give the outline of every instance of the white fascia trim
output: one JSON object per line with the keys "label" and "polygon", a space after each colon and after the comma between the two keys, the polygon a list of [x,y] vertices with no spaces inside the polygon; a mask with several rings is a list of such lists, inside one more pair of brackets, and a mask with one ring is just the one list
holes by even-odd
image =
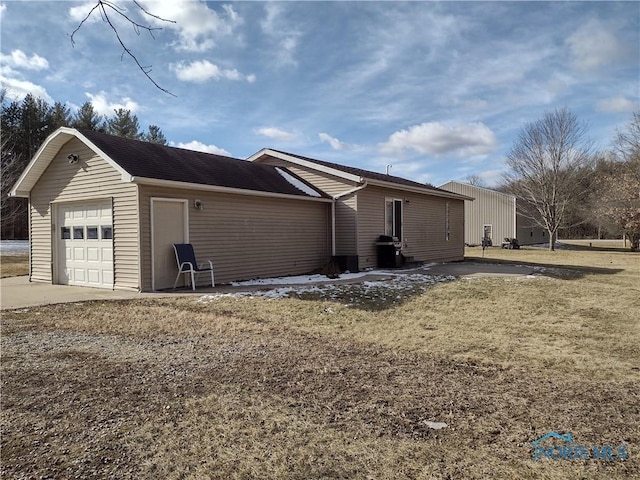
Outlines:
{"label": "white fascia trim", "polygon": [[264,155],[266,155],[277,158],[301,166],[350,181],[357,183],[361,183],[364,181],[363,177],[347,173],[343,171],[315,163],[316,162],[305,160],[279,152],[268,149],[263,149],[250,157],[246,160],[255,161]]}
{"label": "white fascia trim", "polygon": [[365,180],[364,184],[333,196],[333,199],[336,200],[348,196],[361,190],[368,186],[368,182],[366,181]]}
{"label": "white fascia trim", "polygon": [[77,130],[69,127],[61,127],[49,135],[40,147],[21,175],[11,191],[9,192],[9,196],[16,197],[29,197],[30,191],[40,177],[32,181],[31,185],[23,185],[30,176],[36,165],[46,161],[46,165],[42,172],[44,172],[55,156],[59,151],[59,147],[55,154],[43,158],[43,153],[52,142],[62,135],[68,137],[63,144],[67,142],[74,137],[80,140],[97,154],[103,158],[106,162],[120,173],[123,181],[126,182],[131,182],[131,175],[127,172]]}
{"label": "white fascia trim", "polygon": [[334,201],[329,198],[323,198],[285,194],[272,192],[266,192],[228,187],[199,184],[167,180],[156,179],[143,177],[131,177],[131,182],[138,184],[190,190],[224,193],[255,196],[290,199],[330,203]]}
{"label": "white fascia trim", "polygon": [[451,192],[438,191],[427,188],[428,187],[423,188],[410,186],[392,182],[388,182],[377,180],[368,179],[367,181],[369,185],[371,185],[417,193],[447,198],[473,201],[475,198]]}

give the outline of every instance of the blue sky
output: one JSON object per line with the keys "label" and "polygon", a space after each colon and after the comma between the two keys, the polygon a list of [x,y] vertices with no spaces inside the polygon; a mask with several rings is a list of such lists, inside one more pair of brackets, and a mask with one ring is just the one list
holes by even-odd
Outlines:
{"label": "blue sky", "polygon": [[163,23],[142,16],[132,3],[112,0],[140,23],[161,27],[152,37],[117,20],[123,39],[143,64],[152,66],[152,77],[176,97],[157,90],[123,53],[108,26],[95,13],[76,35],[73,47],[69,36],[95,2],[41,1],[0,1],[1,43],[1,82],[11,98],[22,98],[28,91],[49,101],[64,102],[73,110],[89,99],[101,114],[112,114],[114,108],[127,107],[138,116],[142,129],[158,124],[171,144],[244,158],[266,147],[381,172],[391,163],[391,174],[437,185],[476,174],[494,186],[504,168],[504,158],[523,124],[540,118],[546,111],[567,106],[589,125],[590,135],[601,150],[609,147],[616,128],[622,127],[640,107],[640,2],[286,2],[280,3],[244,2],[218,3],[175,0],[139,1],[148,11],[177,23]]}

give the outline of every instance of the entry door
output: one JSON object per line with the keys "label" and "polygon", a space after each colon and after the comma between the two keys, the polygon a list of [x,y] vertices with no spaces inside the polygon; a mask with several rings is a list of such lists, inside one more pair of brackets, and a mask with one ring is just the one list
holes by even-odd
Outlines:
{"label": "entry door", "polygon": [[[172,245],[176,243],[188,243],[188,204],[186,200],[163,199],[151,198],[151,207],[152,247],[152,290],[158,290],[172,288],[178,271],[174,250]],[[177,285],[183,285],[185,280],[181,279]]]}
{"label": "entry door", "polygon": [[63,284],[109,288],[113,288],[113,241],[112,208],[111,201],[102,200],[89,203],[69,203],[57,205],[58,217],[56,236],[57,252],[56,268],[57,272],[57,283]]}

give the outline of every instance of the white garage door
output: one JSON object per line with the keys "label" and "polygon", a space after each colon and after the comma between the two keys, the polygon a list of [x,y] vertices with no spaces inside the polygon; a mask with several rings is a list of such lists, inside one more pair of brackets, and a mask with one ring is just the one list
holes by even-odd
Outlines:
{"label": "white garage door", "polygon": [[58,253],[58,283],[63,284],[109,288],[113,288],[113,233],[111,200],[92,203],[72,204],[62,204],[58,206],[58,225],[57,229]]}

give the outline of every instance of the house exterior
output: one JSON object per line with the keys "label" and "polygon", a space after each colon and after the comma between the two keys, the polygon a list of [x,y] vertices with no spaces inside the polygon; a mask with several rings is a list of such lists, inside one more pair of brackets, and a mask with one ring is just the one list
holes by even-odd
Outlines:
{"label": "house exterior", "polygon": [[480,245],[484,236],[491,239],[494,245],[500,245],[504,238],[517,238],[521,245],[544,243],[548,241],[546,233],[543,229],[536,225],[529,219],[520,214],[516,196],[465,183],[451,181],[438,188],[476,198],[473,202],[465,201],[465,232],[464,236],[466,245]]}
{"label": "house exterior", "polygon": [[345,167],[308,160],[305,167],[287,159],[296,157],[266,150],[260,152],[247,161],[116,137],[97,132],[61,128],[46,139],[9,194],[29,198],[30,281],[144,291],[160,290],[172,287],[177,271],[172,243],[193,243],[197,258],[214,262],[217,283],[254,278],[308,273],[325,266],[333,255],[355,255],[358,268],[376,267],[375,240],[387,230],[402,234],[404,253],[418,261],[463,259],[463,204],[466,197],[394,177],[380,180],[372,171],[366,177]]}
{"label": "house exterior", "polygon": [[424,262],[433,261],[458,261],[464,258],[464,202],[473,198],[402,178],[318,160],[272,149],[264,149],[248,158],[255,163],[284,167],[320,189],[334,200],[332,215],[332,255],[347,258],[360,269],[377,267],[377,241],[380,235],[394,236],[400,239],[402,246],[402,254],[410,261]]}

